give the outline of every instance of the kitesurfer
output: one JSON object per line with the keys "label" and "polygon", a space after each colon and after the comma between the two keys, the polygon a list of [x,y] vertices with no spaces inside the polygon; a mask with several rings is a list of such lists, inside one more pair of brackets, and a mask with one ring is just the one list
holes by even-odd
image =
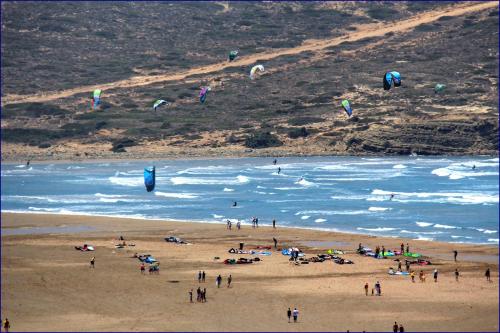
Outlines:
{"label": "kitesurfer", "polygon": [[473,164],[472,170],[475,170],[476,166],[474,165]]}
{"label": "kitesurfer", "polygon": [[281,170],[280,166],[279,168],[278,166],[278,174],[280,174]]}
{"label": "kitesurfer", "polygon": [[277,163],[277,159],[274,159],[273,164],[276,165]]}
{"label": "kitesurfer", "polygon": [[236,207],[237,206],[237,202],[235,201],[234,200],[233,207]]}
{"label": "kitesurfer", "polygon": [[26,166],[29,166],[30,164],[30,160],[28,160],[26,164]]}
{"label": "kitesurfer", "polygon": [[393,194],[391,194],[390,197],[390,199],[388,200],[392,201],[392,199],[393,199],[395,195]]}

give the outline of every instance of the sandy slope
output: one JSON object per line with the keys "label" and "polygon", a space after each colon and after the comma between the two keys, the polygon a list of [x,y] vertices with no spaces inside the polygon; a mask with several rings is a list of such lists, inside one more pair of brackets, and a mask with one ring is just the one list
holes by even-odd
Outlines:
{"label": "sandy slope", "polygon": [[402,20],[391,25],[383,24],[367,24],[358,26],[358,30],[347,34],[343,36],[324,40],[308,40],[298,47],[283,49],[255,54],[241,57],[231,63],[227,62],[223,62],[201,67],[197,67],[184,72],[145,76],[137,76],[127,79],[100,85],[84,86],[57,92],[49,92],[32,95],[7,95],[2,98],[2,105],[15,103],[34,102],[45,102],[91,91],[98,88],[103,89],[128,88],[148,85],[156,83],[181,80],[193,75],[207,74],[217,72],[227,68],[245,66],[252,64],[259,60],[269,60],[281,56],[297,54],[308,51],[319,51],[326,48],[338,45],[345,41],[356,41],[365,38],[381,36],[389,32],[403,32],[417,26],[431,22],[436,20],[443,16],[458,16],[477,11],[498,7],[498,2],[490,1],[491,2],[471,3],[464,3],[445,9],[437,10],[420,14],[406,20]]}
{"label": "sandy slope", "polygon": [[[352,250],[360,242],[373,248],[378,244],[395,249],[401,240],[307,230],[289,229],[279,229],[243,227],[241,231],[227,230],[224,225],[56,215],[2,214],[2,233],[7,229],[37,227],[86,225],[96,229],[84,233],[2,236],[2,318],[9,317],[13,331],[344,331],[390,331],[395,320],[404,324],[407,331],[498,331],[498,248],[492,247],[409,240],[412,250],[429,256],[435,265],[421,268],[427,273],[427,283],[411,283],[409,278],[387,275],[387,268],[395,265],[391,259],[378,260],[350,253],[343,256],[354,261],[355,265],[339,265],[329,262],[296,266],[289,264],[287,257],[275,252],[258,263],[249,265],[225,265],[213,257],[228,258],[253,257],[246,255],[230,255],[227,250],[242,241],[248,249],[256,245],[272,245],[271,238],[276,236],[281,244],[300,246],[309,255],[322,252],[331,247]],[[161,262],[162,274],[141,276],[139,269],[139,261],[131,257],[136,252],[148,252]],[[189,304],[188,291],[199,287],[195,277],[199,269],[207,271],[207,281],[200,286],[207,289],[208,302]],[[363,286],[367,282],[372,286],[378,279],[382,285],[383,297],[364,296]],[[298,324],[287,324],[286,309],[297,305],[301,314]],[[190,241],[192,245],[181,246],[163,242],[162,237],[174,234]],[[225,281],[230,273],[233,277],[233,287],[217,289],[213,280],[220,273]],[[114,249],[119,234],[136,244],[134,248]],[[96,252],[90,253],[75,252],[73,246],[85,243],[96,245]],[[487,283],[483,275],[488,264],[492,269],[494,282]],[[440,272],[439,283],[433,283],[430,273],[436,266]],[[453,271],[458,266],[463,275],[459,283],[454,281]],[[455,247],[459,252],[459,263],[452,262],[452,251]],[[92,256],[96,256],[96,268],[92,271],[87,263]]]}

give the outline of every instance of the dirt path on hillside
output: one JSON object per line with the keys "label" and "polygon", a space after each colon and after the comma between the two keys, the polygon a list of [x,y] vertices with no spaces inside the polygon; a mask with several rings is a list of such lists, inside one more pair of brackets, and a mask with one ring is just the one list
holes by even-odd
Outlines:
{"label": "dirt path on hillside", "polygon": [[406,20],[402,20],[389,25],[382,23],[360,25],[357,30],[342,36],[324,40],[308,40],[297,47],[259,53],[242,57],[232,62],[224,62],[193,68],[189,70],[176,73],[171,73],[159,75],[137,76],[114,82],[96,85],[82,86],[57,92],[49,92],[31,95],[7,95],[2,98],[2,105],[9,104],[32,102],[45,102],[72,96],[76,94],[89,92],[98,89],[106,90],[120,88],[128,88],[148,85],[163,82],[182,80],[190,76],[218,72],[227,68],[251,65],[258,61],[270,60],[281,56],[298,54],[308,51],[319,51],[326,48],[338,45],[343,42],[351,42],[366,38],[382,36],[389,32],[402,32],[423,24],[432,22],[443,16],[458,16],[477,11],[498,7],[496,0],[491,2],[473,3],[462,4],[444,9],[423,13]]}

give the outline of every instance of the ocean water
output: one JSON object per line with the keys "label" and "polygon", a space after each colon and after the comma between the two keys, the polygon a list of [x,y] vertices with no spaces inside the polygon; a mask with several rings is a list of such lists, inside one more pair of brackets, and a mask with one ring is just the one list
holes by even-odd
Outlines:
{"label": "ocean water", "polygon": [[[16,212],[99,215],[148,219],[183,220],[217,223],[224,223],[228,219],[249,224],[253,216],[258,216],[260,225],[269,225],[274,217],[278,226],[320,229],[346,232],[462,243],[499,244],[499,159],[490,157],[411,157],[331,157],[279,158],[276,166],[271,158],[260,158],[93,163],[43,164],[22,165],[2,164],[1,177],[1,204],[3,212]],[[146,192],[143,179],[143,167],[156,165],[156,187],[154,192]]]}

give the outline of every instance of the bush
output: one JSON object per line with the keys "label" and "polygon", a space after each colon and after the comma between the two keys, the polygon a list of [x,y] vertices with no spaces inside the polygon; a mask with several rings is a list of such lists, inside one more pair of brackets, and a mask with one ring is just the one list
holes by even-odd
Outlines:
{"label": "bush", "polygon": [[282,142],[274,135],[273,135],[269,132],[256,132],[246,138],[245,142],[245,146],[249,148],[258,148],[277,147],[282,145]]}
{"label": "bush", "polygon": [[309,133],[305,127],[300,127],[302,128],[294,128],[288,131],[288,137],[292,138],[293,139],[301,137],[307,137]]}
{"label": "bush", "polygon": [[287,123],[293,126],[300,126],[308,124],[313,123],[323,122],[324,120],[323,118],[317,117],[298,117],[294,118],[291,118]]}

